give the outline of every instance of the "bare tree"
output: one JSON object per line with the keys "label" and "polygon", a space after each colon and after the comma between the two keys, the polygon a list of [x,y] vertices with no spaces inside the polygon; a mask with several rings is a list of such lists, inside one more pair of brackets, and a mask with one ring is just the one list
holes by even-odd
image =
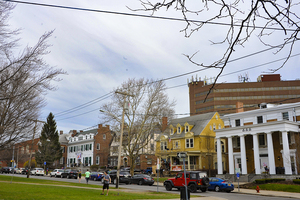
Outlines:
{"label": "bare tree", "polygon": [[49,53],[47,50],[49,46],[47,43],[47,39],[52,36],[53,31],[47,32],[41,36],[36,45],[32,47],[27,46],[18,56],[15,56],[16,49],[15,48],[18,44],[18,39],[13,39],[18,34],[18,30],[12,31],[8,30],[7,19],[11,10],[14,8],[11,3],[0,1],[0,56],[1,60],[0,65],[0,150],[5,148],[10,145],[23,139],[28,139],[28,134],[31,134],[33,125],[33,120],[38,118],[40,110],[45,104],[43,96],[47,91],[56,89],[49,83],[54,80],[59,81],[57,76],[65,73],[60,69],[56,69],[45,63],[42,57]]}
{"label": "bare tree", "polygon": [[122,116],[124,101],[124,99],[129,106],[129,110],[125,115],[125,120],[123,146],[124,151],[129,158],[129,161],[132,174],[135,167],[135,162],[142,152],[141,150],[147,146],[153,135],[153,131],[161,121],[163,116],[171,118],[174,114],[175,101],[170,101],[165,91],[166,87],[164,82],[160,81],[147,80],[143,79],[135,80],[137,79],[129,79],[128,81],[123,83],[121,87],[116,90],[135,95],[133,97],[121,95],[116,93],[114,95],[111,102],[101,106],[101,109],[105,110],[105,120],[112,120],[115,132],[119,132],[120,122],[120,116]]}
{"label": "bare tree", "polygon": [[[275,72],[284,66],[287,61],[290,57],[295,43],[299,38],[298,34],[300,30],[299,23],[299,1],[285,0],[286,1],[270,0],[255,0],[247,1],[237,0],[233,1],[219,0],[185,1],[186,0],[150,0],[141,2],[143,9],[135,9],[138,10],[151,11],[153,15],[157,11],[164,8],[168,10],[172,8],[182,13],[183,18],[186,22],[186,27],[181,31],[185,33],[185,37],[190,37],[193,33],[198,31],[206,26],[212,25],[217,28],[214,30],[220,31],[220,27],[227,27],[224,33],[224,38],[220,41],[210,41],[214,44],[220,45],[219,48],[224,48],[224,54],[211,63],[200,63],[194,59],[197,52],[192,55],[185,55],[191,62],[199,66],[207,68],[218,68],[219,72],[208,94],[210,93],[220,75],[221,75],[229,60],[238,46],[244,47],[249,40],[253,35],[257,35],[258,39],[265,45],[276,49],[276,53],[284,49],[288,48],[287,58],[281,65],[275,69],[270,69],[270,72]],[[276,35],[276,40],[270,41],[270,35]]]}

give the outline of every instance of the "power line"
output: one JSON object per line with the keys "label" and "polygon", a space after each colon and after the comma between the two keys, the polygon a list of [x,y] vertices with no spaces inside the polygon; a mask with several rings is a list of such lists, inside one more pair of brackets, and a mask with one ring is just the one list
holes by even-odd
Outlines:
{"label": "power line", "polygon": [[[109,14],[122,15],[136,17],[150,18],[157,19],[165,20],[178,21],[182,21],[186,22],[187,21],[186,19],[177,18],[165,17],[149,15],[134,14],[130,13],[121,12],[109,11],[94,9],[82,8],[78,7],[64,6],[60,5],[48,4],[39,3],[22,1],[12,0],[1,0],[3,1],[17,3],[30,5],[39,6],[49,7],[65,9],[77,10],[81,11],[92,12],[104,13]],[[241,25],[226,23],[215,22],[196,20],[187,20],[189,21],[189,22],[198,23],[208,24],[226,26],[231,26],[240,27]],[[290,31],[296,31],[296,29],[288,29],[269,27],[253,26],[249,26],[249,25],[246,27],[251,28],[263,29],[274,30],[278,30],[283,31],[281,30]]]}

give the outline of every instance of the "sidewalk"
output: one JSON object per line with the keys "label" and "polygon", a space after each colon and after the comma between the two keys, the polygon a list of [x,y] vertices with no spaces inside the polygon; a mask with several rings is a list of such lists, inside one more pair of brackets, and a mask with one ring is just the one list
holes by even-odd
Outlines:
{"label": "sidewalk", "polygon": [[[246,189],[242,188],[238,189],[238,182],[233,182],[234,186],[235,186],[233,191],[231,192],[233,193],[237,193],[254,195],[269,196],[280,197],[291,198],[300,199],[300,193],[296,193],[286,192],[276,191],[260,190],[259,194],[255,189]],[[226,200],[226,198],[212,197],[192,197],[191,200]],[[246,184],[242,182],[239,183],[240,186],[244,184]],[[163,186],[163,183],[159,183],[159,186]],[[156,187],[156,182],[154,184]]]}

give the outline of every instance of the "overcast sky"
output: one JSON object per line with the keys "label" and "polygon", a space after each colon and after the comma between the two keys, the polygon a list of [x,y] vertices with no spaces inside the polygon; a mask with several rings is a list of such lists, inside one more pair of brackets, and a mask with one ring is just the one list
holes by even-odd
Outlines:
{"label": "overcast sky", "polygon": [[[53,82],[58,90],[49,92],[45,97],[48,105],[42,110],[41,120],[45,120],[50,111],[55,115],[58,130],[66,132],[70,130],[82,130],[101,123],[99,108],[102,103],[111,100],[108,98],[104,99],[98,97],[103,97],[129,78],[143,78],[161,79],[171,77],[201,69],[187,60],[183,54],[191,55],[198,51],[195,59],[200,63],[209,64],[223,54],[223,49],[217,45],[211,45],[210,40],[220,41],[224,36],[224,27],[216,25],[207,25],[204,29],[194,33],[190,38],[186,38],[181,30],[186,26],[185,22],[155,19],[103,13],[28,5],[17,3],[9,21],[12,28],[22,28],[21,37],[21,44],[32,46],[44,32],[56,29],[49,41],[51,53],[44,57],[48,64],[64,70],[69,74],[60,76],[63,80],[59,82]],[[248,74],[251,82],[256,81],[257,77],[272,68],[276,68],[283,62],[261,65],[287,56],[287,50],[274,56],[275,49],[228,64],[218,83],[225,82],[238,82],[238,76]],[[108,11],[121,12],[146,15],[151,15],[147,12],[132,12],[126,6],[133,8],[142,8],[138,0],[35,0],[34,2]],[[215,68],[199,72],[166,81],[169,98],[177,100],[176,113],[180,117],[185,117],[189,112],[189,91],[186,80],[197,76],[203,78],[215,77],[218,72]],[[294,80],[300,78],[299,56],[295,56],[289,60],[286,66],[277,72],[281,74],[283,80]],[[257,38],[253,37],[242,47],[237,48],[232,57],[237,58],[268,48],[259,43]],[[181,18],[180,12],[176,12],[172,9],[168,11],[162,10],[154,15],[158,16]],[[100,98],[89,106],[74,112],[66,113],[66,111],[91,101]],[[293,54],[299,54],[299,44],[296,43]],[[277,36],[269,39],[274,41],[278,40]],[[198,19],[195,15],[192,19]],[[252,67],[253,69],[244,70]]]}

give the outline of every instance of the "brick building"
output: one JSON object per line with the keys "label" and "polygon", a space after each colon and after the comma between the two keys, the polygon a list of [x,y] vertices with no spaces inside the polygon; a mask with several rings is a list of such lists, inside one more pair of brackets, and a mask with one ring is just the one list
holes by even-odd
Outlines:
{"label": "brick building", "polygon": [[[213,89],[207,97],[207,93],[212,86],[207,80],[193,80],[188,84],[189,88],[190,110],[191,115],[199,114],[216,111],[221,115],[235,112],[237,101],[243,102],[245,111],[258,109],[258,104],[265,103],[294,103],[299,101],[300,95],[300,80],[282,81],[279,73],[270,75],[260,75],[257,80],[257,82],[248,82],[226,83],[216,83]],[[205,102],[203,100],[207,98]]]}

